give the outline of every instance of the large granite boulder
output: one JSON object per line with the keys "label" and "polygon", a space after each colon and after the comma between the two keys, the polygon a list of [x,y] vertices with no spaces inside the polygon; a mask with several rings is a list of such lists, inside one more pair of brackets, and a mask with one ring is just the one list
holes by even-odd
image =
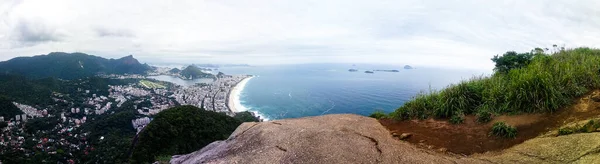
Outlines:
{"label": "large granite boulder", "polygon": [[419,148],[409,143],[394,138],[376,119],[350,114],[340,114],[294,119],[289,119],[257,123],[243,123],[227,140],[214,142],[200,150],[189,154],[173,156],[171,163],[184,163],[188,164],[197,163],[291,163],[508,163],[524,163],[528,164],[539,163],[600,163],[600,133],[591,133],[573,134],[564,136],[546,135],[531,139],[523,143],[499,152],[491,152],[469,156],[457,156]]}
{"label": "large granite boulder", "polygon": [[174,155],[170,163],[258,163],[262,164],[267,163],[485,163],[485,160],[453,156],[417,148],[413,145],[393,138],[388,130],[381,125],[376,119],[362,116],[346,114],[329,115],[296,119],[290,119],[256,123],[244,123],[226,140],[212,143],[200,150],[186,155]]}

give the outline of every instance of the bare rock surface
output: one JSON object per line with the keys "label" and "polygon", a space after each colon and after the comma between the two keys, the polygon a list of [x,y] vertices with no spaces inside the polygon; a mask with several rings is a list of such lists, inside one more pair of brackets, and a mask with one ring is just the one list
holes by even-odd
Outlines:
{"label": "bare rock surface", "polygon": [[243,123],[226,141],[217,141],[198,151],[185,155],[174,155],[170,163],[291,163],[486,163],[485,160],[466,158],[448,155],[418,148],[408,143],[393,138],[389,131],[385,128],[375,119],[367,117],[349,114],[340,114],[294,119],[289,119],[257,123]]}
{"label": "bare rock surface", "polygon": [[445,148],[435,149],[424,149],[398,139],[400,134],[391,133],[375,119],[367,117],[349,114],[324,115],[323,116],[299,118],[256,123],[245,123],[239,126],[236,130],[227,140],[214,142],[200,150],[189,154],[173,156],[170,162],[175,163],[193,164],[198,163],[298,163],[508,163],[525,163],[529,164],[544,163],[600,163],[600,133],[584,133],[561,136],[540,136],[499,152],[491,152],[469,156],[460,156],[447,153]]}
{"label": "bare rock surface", "polygon": [[529,164],[540,163],[600,163],[600,133],[578,133],[580,134],[575,134],[553,137],[540,137],[528,140],[521,144],[512,147],[503,151],[497,155],[485,154],[480,157],[473,157],[476,158],[492,161],[495,163],[525,163]]}

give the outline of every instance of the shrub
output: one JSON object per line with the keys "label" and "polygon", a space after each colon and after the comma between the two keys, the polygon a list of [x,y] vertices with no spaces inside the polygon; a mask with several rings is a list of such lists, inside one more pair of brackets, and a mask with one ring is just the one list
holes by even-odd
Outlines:
{"label": "shrub", "polygon": [[476,115],[477,117],[477,121],[481,123],[486,123],[492,120],[492,113],[487,110],[483,109],[484,110],[479,110]]}
{"label": "shrub", "polygon": [[460,124],[464,122],[464,114],[456,114],[452,116],[450,120],[450,123],[455,124]]}
{"label": "shrub", "polygon": [[495,124],[494,122],[491,132],[491,134],[497,136],[507,138],[515,138],[517,134],[517,129],[503,122],[496,122]]}
{"label": "shrub", "polygon": [[370,117],[378,119],[385,118],[387,117],[385,113],[382,111],[376,111],[369,116]]}
{"label": "shrub", "polygon": [[560,128],[558,132],[558,135],[564,135],[573,134],[574,132],[574,130],[572,128],[568,127],[566,128]]}
{"label": "shrub", "polygon": [[398,120],[405,120],[410,118],[411,116],[407,108],[403,106],[404,107],[402,107],[391,113],[390,114],[391,118]]}

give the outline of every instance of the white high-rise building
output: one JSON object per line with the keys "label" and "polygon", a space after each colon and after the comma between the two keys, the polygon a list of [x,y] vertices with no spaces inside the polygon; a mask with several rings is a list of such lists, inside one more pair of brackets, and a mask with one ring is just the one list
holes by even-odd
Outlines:
{"label": "white high-rise building", "polygon": [[22,114],[21,117],[22,121],[25,121],[23,122],[27,121],[27,115],[26,114]]}

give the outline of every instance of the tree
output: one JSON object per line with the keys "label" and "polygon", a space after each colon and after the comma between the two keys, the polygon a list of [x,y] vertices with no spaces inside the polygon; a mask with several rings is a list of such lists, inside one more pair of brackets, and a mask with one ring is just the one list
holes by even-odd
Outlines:
{"label": "tree", "polygon": [[502,56],[496,55],[491,60],[496,63],[495,64],[495,71],[501,73],[506,73],[510,71],[511,69],[520,68],[527,66],[531,61],[534,55],[531,53],[517,53],[513,51],[505,52]]}
{"label": "tree", "polygon": [[532,53],[537,54],[543,54],[544,52],[545,51],[541,48],[538,47],[536,48],[533,50],[532,49]]}

